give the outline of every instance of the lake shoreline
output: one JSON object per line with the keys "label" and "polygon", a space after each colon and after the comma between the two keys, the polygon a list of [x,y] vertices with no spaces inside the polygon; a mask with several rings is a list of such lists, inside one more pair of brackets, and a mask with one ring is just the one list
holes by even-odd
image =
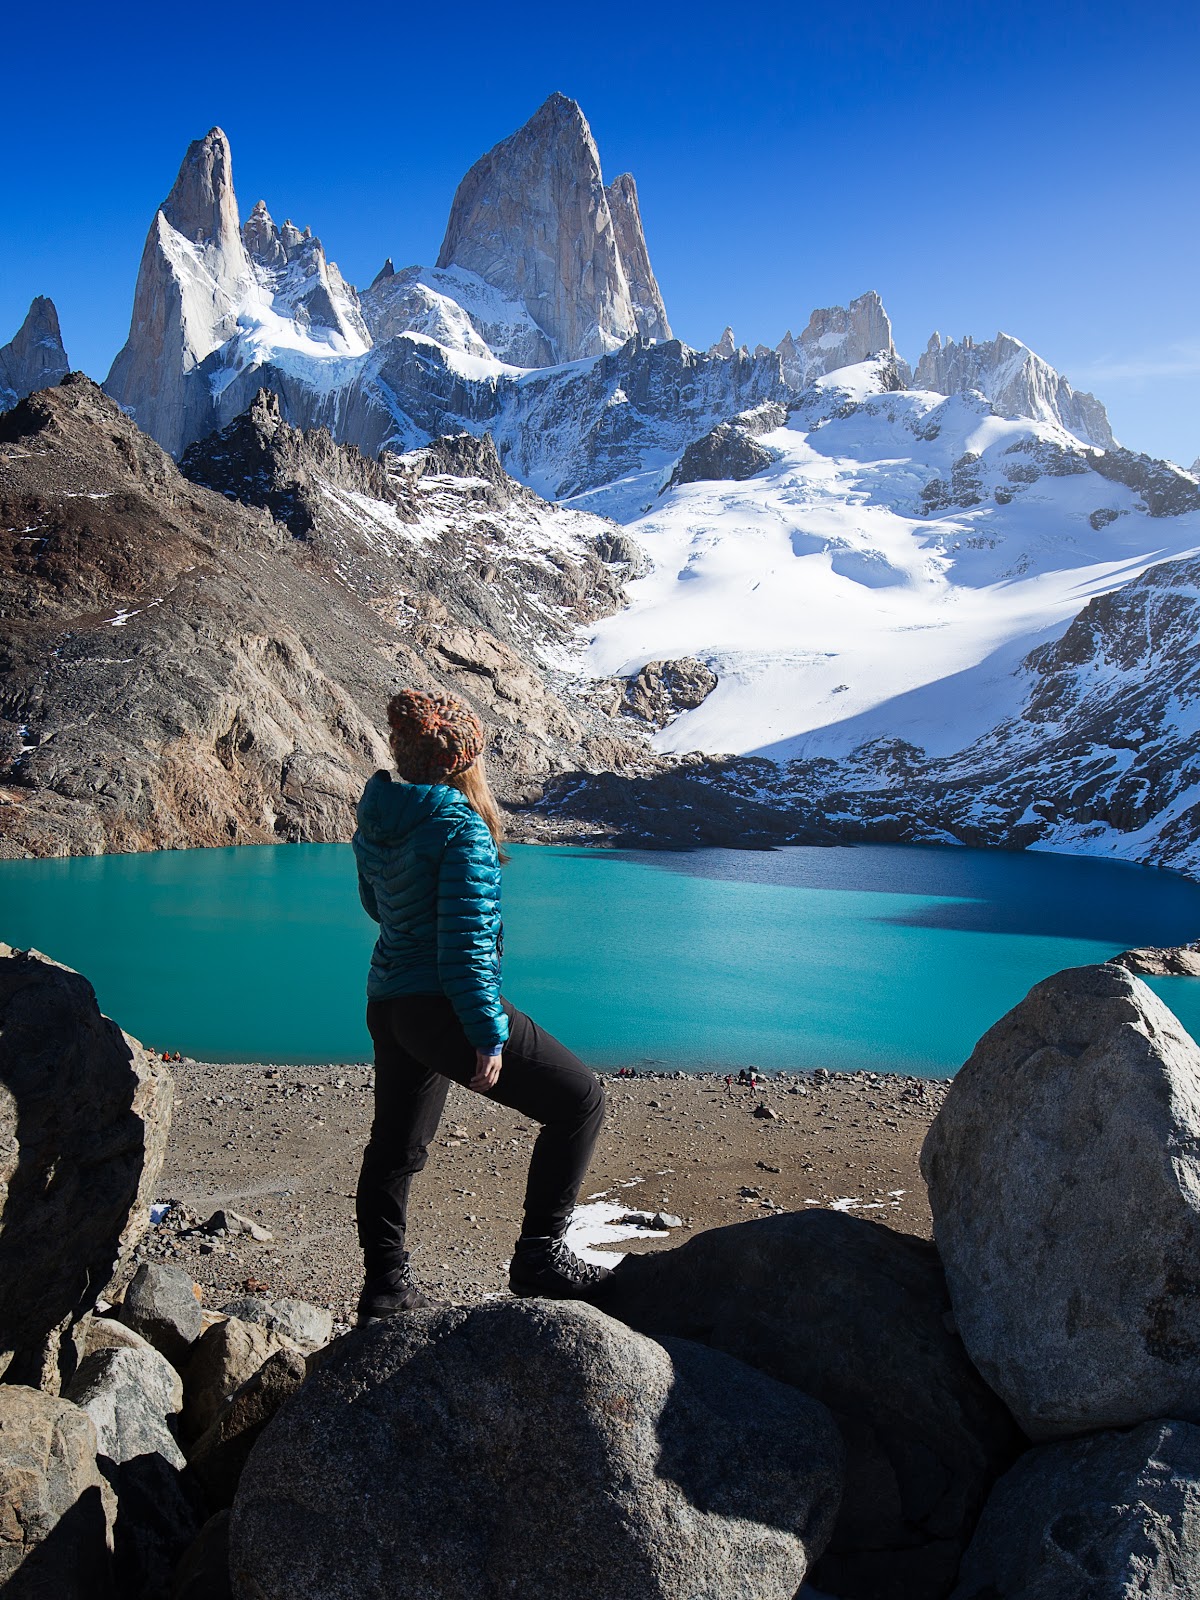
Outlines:
{"label": "lake shoreline", "polygon": [[[604,1073],[609,1112],[581,1198],[680,1218],[679,1229],[617,1243],[617,1250],[667,1248],[699,1230],[785,1211],[831,1206],[928,1238],[932,1223],[917,1163],[923,1137],[946,1093],[949,1081],[878,1073],[798,1073],[761,1079],[754,1094],[717,1074],[642,1073],[631,1079]],[[172,1261],[189,1271],[215,1309],[244,1289],[311,1300],[347,1320],[361,1283],[361,1267],[354,1227],[354,1185],[372,1114],[371,1069],[363,1065],[280,1066],[186,1062],[175,1065],[176,1107],[158,1198],[178,1202],[160,1227],[151,1227],[139,1250],[143,1259]],[[503,1291],[535,1128],[525,1119],[454,1086],[426,1170],[414,1181],[410,1231],[414,1270],[435,1297],[468,1305]],[[269,1241],[208,1235],[196,1227],[220,1207],[236,1211],[273,1235]]]}

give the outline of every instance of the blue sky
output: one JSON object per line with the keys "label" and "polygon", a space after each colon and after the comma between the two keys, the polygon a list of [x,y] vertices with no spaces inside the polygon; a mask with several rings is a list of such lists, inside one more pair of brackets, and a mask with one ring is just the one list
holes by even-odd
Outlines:
{"label": "blue sky", "polygon": [[901,352],[914,360],[935,327],[945,335],[1015,333],[1106,403],[1123,442],[1188,463],[1200,453],[1200,180],[1195,112],[1200,6],[1144,3],[875,4],[865,0],[819,14],[807,6],[656,5],[628,8],[474,5],[341,11],[335,6],[28,8],[6,24],[6,124],[0,233],[0,343],[12,334],[36,292],[57,300],[71,361],[101,378],[125,335],[141,243],[189,141],[219,123],[230,135],[242,215],[261,196],[276,216],[312,226],[349,279],[365,285],[388,254],[400,265],[435,258],[455,184],[472,161],[558,89],[581,101],[598,141],[607,176],[634,171],[652,255],[676,333],[704,347],[730,322],[740,341],[774,343],[812,310],[876,287],[890,312]]}

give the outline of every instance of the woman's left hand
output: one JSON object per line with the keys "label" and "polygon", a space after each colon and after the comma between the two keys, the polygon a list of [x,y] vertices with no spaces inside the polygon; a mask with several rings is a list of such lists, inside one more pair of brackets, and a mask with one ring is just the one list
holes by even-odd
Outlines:
{"label": "woman's left hand", "polygon": [[502,1056],[500,1052],[490,1054],[484,1051],[476,1050],[476,1072],[469,1085],[472,1090],[481,1093],[486,1093],[495,1086],[498,1081],[502,1066]]}

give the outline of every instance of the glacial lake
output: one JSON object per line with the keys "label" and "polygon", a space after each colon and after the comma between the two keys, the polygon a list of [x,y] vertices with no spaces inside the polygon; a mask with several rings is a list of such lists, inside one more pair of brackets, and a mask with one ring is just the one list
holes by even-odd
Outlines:
{"label": "glacial lake", "polygon": [[[1048,853],[1016,854],[921,846],[797,847],[774,851],[618,852],[517,846],[504,877],[505,994],[599,1069],[630,1065],[672,1069],[871,1069],[945,1076],[963,1063],[978,1037],[1037,981],[1060,968],[1099,961],[1132,945],[1181,943],[1200,934],[1200,886],[1174,874]],[[358,906],[352,853],[345,844],[255,847],[0,863],[0,937],[12,945],[37,948],[90,977],[105,1011],[146,1043],[206,1059],[234,1061],[356,1061],[369,1058],[362,990],[375,928]],[[1200,980],[1166,979],[1152,984],[1194,1034],[1200,1032]]]}

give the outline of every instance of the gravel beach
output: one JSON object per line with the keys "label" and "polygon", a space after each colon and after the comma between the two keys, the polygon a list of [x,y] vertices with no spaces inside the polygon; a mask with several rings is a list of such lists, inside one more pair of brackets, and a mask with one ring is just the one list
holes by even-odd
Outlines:
{"label": "gravel beach", "polygon": [[[680,1227],[629,1240],[602,1222],[591,1235],[613,1231],[615,1251],[663,1248],[699,1230],[767,1213],[816,1205],[851,1209],[901,1230],[929,1236],[931,1219],[917,1164],[920,1145],[948,1087],[946,1082],[875,1074],[812,1074],[762,1078],[755,1093],[710,1075],[605,1076],[609,1112],[581,1199],[679,1218]],[[330,1308],[339,1322],[349,1318],[362,1278],[354,1224],[354,1186],[371,1119],[373,1072],[368,1066],[215,1065],[189,1061],[175,1065],[176,1106],[158,1198],[176,1203],[142,1244],[144,1258],[175,1261],[192,1273],[212,1307],[244,1290],[299,1297]],[[410,1234],[414,1270],[436,1297],[468,1304],[505,1289],[505,1270],[518,1229],[526,1166],[536,1129],[525,1119],[454,1086],[425,1172],[414,1181]],[[272,1238],[204,1232],[202,1226],[218,1208],[239,1214]]]}

